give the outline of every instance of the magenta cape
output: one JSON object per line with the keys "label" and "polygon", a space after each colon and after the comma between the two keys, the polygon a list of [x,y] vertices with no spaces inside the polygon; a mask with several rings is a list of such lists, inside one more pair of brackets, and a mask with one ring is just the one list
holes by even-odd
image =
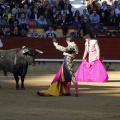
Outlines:
{"label": "magenta cape", "polygon": [[97,61],[94,61],[90,63],[86,62],[88,61],[83,61],[75,73],[75,76],[78,82],[104,82],[108,81],[108,76],[107,72],[105,68],[101,62],[100,60],[95,60]]}
{"label": "magenta cape", "polygon": [[63,72],[62,65],[59,70],[55,76],[50,86],[47,90],[41,90],[37,92],[38,95],[43,96],[59,96],[65,93],[66,89],[66,83],[65,85],[63,74],[62,75]]}
{"label": "magenta cape", "polygon": [[51,83],[53,83],[57,81],[62,82],[64,82],[64,79],[62,77],[63,73],[62,70],[63,72],[62,68],[63,66],[62,64],[59,70],[55,76]]}

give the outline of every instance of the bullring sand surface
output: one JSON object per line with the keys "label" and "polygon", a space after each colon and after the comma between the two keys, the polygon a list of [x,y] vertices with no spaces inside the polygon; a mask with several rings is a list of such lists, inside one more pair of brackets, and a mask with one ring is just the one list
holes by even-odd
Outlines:
{"label": "bullring sand surface", "polygon": [[44,72],[38,71],[32,71],[31,73],[29,70],[25,80],[25,85],[26,89],[24,90],[16,90],[15,87],[15,82],[13,76],[9,72],[7,77],[3,76],[3,73],[0,73],[0,86],[1,84],[0,93],[0,120],[120,120],[120,71],[108,71],[109,77],[109,78],[108,82],[102,83],[79,83],[79,91],[80,95],[79,97],[75,97],[74,93],[75,93],[73,86],[72,85],[71,90],[72,96],[46,97],[39,96],[35,93],[39,90],[47,89],[49,86],[57,71],[42,71]]}

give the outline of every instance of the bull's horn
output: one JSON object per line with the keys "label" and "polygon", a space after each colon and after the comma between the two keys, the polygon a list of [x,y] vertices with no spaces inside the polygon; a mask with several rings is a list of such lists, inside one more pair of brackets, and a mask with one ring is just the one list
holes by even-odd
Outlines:
{"label": "bull's horn", "polygon": [[23,54],[28,52],[28,49],[23,49],[22,52]]}
{"label": "bull's horn", "polygon": [[36,52],[42,53],[44,52],[37,49],[35,49]]}

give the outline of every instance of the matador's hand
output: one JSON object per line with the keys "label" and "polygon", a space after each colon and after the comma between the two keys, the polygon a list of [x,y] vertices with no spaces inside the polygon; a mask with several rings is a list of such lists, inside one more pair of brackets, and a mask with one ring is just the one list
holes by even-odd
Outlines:
{"label": "matador's hand", "polygon": [[100,58],[98,55],[97,57],[98,61]]}
{"label": "matador's hand", "polygon": [[53,42],[54,46],[57,46],[58,44],[59,43]]}

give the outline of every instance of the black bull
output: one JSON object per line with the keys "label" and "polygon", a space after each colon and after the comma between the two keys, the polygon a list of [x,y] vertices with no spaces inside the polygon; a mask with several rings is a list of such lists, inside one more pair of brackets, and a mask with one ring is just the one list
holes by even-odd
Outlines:
{"label": "black bull", "polygon": [[17,49],[4,50],[0,50],[0,70],[1,70],[6,74],[8,72],[9,72],[13,73],[14,79],[15,77],[16,85],[16,89],[20,89],[19,84],[19,75],[21,78],[21,89],[25,89],[24,84],[24,79],[26,75],[28,67],[28,65],[34,65],[35,63],[35,56],[39,53],[44,53],[41,51],[36,49],[30,48],[15,48]]}

